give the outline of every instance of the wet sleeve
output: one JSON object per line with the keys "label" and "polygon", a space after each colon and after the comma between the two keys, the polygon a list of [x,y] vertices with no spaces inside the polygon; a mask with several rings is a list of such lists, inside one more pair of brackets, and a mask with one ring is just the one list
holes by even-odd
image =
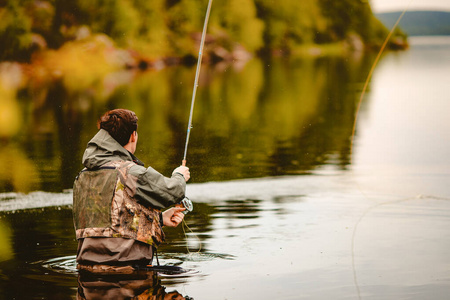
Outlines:
{"label": "wet sleeve", "polygon": [[130,168],[129,173],[129,177],[133,182],[129,186],[136,185],[130,188],[133,192],[135,199],[145,206],[150,206],[157,209],[162,209],[178,203],[185,197],[186,182],[181,174],[175,173],[170,178],[164,176],[151,167],[147,168],[136,165]]}

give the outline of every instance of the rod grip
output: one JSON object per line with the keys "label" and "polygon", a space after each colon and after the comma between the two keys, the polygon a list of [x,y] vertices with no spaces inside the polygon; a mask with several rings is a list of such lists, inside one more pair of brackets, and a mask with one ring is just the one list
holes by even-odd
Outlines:
{"label": "rod grip", "polygon": [[182,166],[186,166],[186,159],[183,159],[182,162]]}

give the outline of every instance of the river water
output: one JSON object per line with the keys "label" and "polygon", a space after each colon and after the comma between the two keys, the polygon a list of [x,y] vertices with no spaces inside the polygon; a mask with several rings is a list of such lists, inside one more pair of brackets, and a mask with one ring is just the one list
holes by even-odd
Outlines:
{"label": "river water", "polygon": [[87,297],[107,298],[114,292],[124,297],[161,295],[208,299],[446,299],[450,293],[450,159],[448,155],[450,140],[448,77],[450,69],[450,37],[417,37],[411,39],[411,49],[405,52],[387,53],[377,67],[360,109],[352,150],[351,135],[356,105],[373,57],[274,60],[269,62],[253,61],[242,67],[207,70],[201,82],[188,158],[193,176],[186,193],[194,202],[194,211],[185,218],[190,229],[167,229],[168,242],[159,249],[160,263],[179,265],[192,271],[185,276],[160,276],[158,282],[139,279],[87,280],[78,277],[74,262],[76,247],[72,222],[70,185],[79,169],[83,146],[95,132],[95,119],[105,108],[125,106],[135,110],[140,118],[140,143],[137,155],[160,171],[169,172],[182,152],[185,110],[177,99],[188,98],[192,69],[165,70],[134,78],[129,87],[119,86],[105,98],[95,96],[93,91],[73,93],[52,89],[48,93],[55,97],[66,96],[62,106],[48,98],[39,108],[22,110],[21,117],[25,134],[17,132],[13,141],[4,146],[0,158],[13,157],[22,167],[12,166],[13,180],[0,172],[0,299],[73,299],[80,292]]}

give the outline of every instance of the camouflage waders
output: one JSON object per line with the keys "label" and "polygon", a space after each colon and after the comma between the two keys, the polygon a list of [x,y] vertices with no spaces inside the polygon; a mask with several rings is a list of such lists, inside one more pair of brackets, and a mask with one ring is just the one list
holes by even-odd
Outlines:
{"label": "camouflage waders", "polygon": [[92,237],[118,237],[134,239],[156,247],[164,241],[164,235],[160,223],[160,210],[143,206],[134,199],[136,190],[137,178],[127,172],[134,164],[133,162],[115,161],[96,169],[84,169],[78,176],[74,183],[73,200],[74,222],[77,239]]}

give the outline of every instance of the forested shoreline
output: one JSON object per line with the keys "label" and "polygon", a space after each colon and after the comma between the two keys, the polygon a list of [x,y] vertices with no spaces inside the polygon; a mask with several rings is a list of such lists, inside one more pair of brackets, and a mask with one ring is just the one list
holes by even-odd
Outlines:
{"label": "forested shoreline", "polygon": [[[156,0],[152,1],[132,0],[54,0],[48,1],[26,0],[21,1],[7,0],[0,4],[0,61],[15,61],[28,63],[36,59],[41,60],[61,49],[71,50],[85,47],[121,50],[122,64],[128,67],[158,67],[158,63],[189,63],[195,61],[206,7],[208,0]],[[206,44],[205,61],[239,60],[256,55],[319,55],[376,49],[381,45],[388,31],[374,15],[367,1],[337,0],[287,0],[283,1],[263,0],[217,0],[213,3]],[[391,40],[390,47],[395,49],[406,47],[406,37],[398,31]]]}

